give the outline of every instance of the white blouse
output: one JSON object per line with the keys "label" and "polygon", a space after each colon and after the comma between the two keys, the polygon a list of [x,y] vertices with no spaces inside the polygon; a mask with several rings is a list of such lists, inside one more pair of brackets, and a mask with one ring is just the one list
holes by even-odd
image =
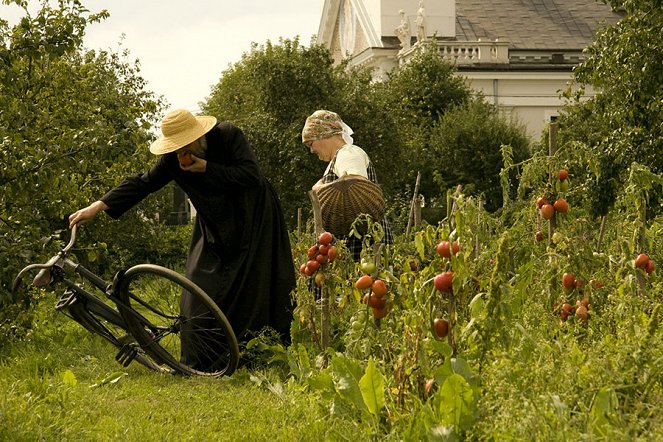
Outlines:
{"label": "white blouse", "polygon": [[[367,179],[368,177],[367,170],[369,162],[369,158],[365,151],[359,147],[355,145],[346,144],[338,150],[334,164],[333,172],[339,178],[347,174],[360,175]],[[328,173],[332,164],[330,162],[326,170],[324,176]]]}

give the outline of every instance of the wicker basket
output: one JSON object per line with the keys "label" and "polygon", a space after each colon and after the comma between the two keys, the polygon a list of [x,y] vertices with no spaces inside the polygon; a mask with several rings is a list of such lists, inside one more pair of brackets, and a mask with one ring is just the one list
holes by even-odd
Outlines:
{"label": "wicker basket", "polygon": [[350,232],[351,226],[359,214],[369,214],[373,220],[378,221],[383,217],[385,209],[385,200],[380,186],[358,175],[346,175],[330,183],[325,184],[316,191],[321,207],[324,228],[336,236],[345,236]]}

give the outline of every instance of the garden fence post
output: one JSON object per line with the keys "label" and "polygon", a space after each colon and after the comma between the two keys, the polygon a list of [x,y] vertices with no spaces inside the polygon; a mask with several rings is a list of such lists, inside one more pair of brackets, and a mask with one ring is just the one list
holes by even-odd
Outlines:
{"label": "garden fence post", "polygon": [[[329,291],[325,284],[322,284],[321,289],[321,347],[324,355],[326,354],[326,350],[329,344],[329,328],[330,320],[329,297]],[[316,193],[311,190],[308,193],[313,209],[315,229],[315,233],[316,239],[324,230],[320,202]]]}
{"label": "garden fence post", "polygon": [[[549,184],[552,186],[556,177],[552,166],[552,159],[555,154],[557,150],[557,122],[551,122],[549,126],[549,160],[548,164],[549,174]],[[548,228],[548,238],[550,246],[554,245],[552,238],[556,228],[556,224],[557,212],[553,216],[549,221]]]}
{"label": "garden fence post", "polygon": [[420,185],[420,179],[421,175],[418,171],[415,186],[415,187],[411,204],[406,231],[406,236],[405,234],[406,239],[408,238],[413,224],[415,207],[418,200],[418,197]]}
{"label": "garden fence post", "polygon": [[301,241],[301,233],[302,213],[302,209],[300,206],[297,211],[297,231],[296,229],[297,235],[297,240],[300,241]]}

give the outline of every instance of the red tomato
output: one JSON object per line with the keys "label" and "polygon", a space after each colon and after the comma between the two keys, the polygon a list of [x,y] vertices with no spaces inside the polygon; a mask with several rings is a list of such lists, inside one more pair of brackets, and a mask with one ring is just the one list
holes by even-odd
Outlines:
{"label": "red tomato", "polygon": [[332,234],[328,232],[325,232],[321,233],[318,239],[318,243],[321,245],[328,245],[332,242],[333,238]]}
{"label": "red tomato", "polygon": [[323,254],[320,254],[316,256],[315,260],[321,264],[326,264],[324,263],[328,262],[328,256]]}
{"label": "red tomato", "polygon": [[564,303],[561,308],[560,313],[561,319],[566,320],[573,312],[573,308],[570,304],[566,303]]}
{"label": "red tomato", "polygon": [[544,219],[549,220],[553,218],[555,212],[555,208],[552,205],[548,204],[543,204],[540,210],[541,215]]}
{"label": "red tomato", "polygon": [[372,308],[372,313],[374,318],[379,319],[381,319],[385,317],[389,312],[393,304],[390,302],[383,307],[381,308]]}
{"label": "red tomato", "polygon": [[337,251],[335,247],[333,246],[329,246],[329,251],[328,249],[327,255],[329,259],[330,262],[332,262],[336,259],[337,255]]}
{"label": "red tomato", "polygon": [[437,290],[441,292],[451,292],[452,290],[453,276],[453,272],[448,271],[437,275],[434,279],[434,284]]}
{"label": "red tomato", "polygon": [[308,250],[308,258],[310,259],[314,259],[318,252],[318,246],[316,245],[312,245]]}
{"label": "red tomato", "polygon": [[311,274],[316,272],[319,268],[320,267],[320,263],[318,261],[314,260],[309,260],[306,265],[311,271],[312,272]]}
{"label": "red tomato", "polygon": [[449,241],[440,241],[437,246],[436,249],[437,253],[441,256],[445,258],[450,258],[451,256],[451,245]]}
{"label": "red tomato", "polygon": [[564,273],[562,277],[562,282],[564,287],[568,289],[573,288],[575,284],[575,277],[573,273]]}
{"label": "red tomato", "polygon": [[543,232],[539,230],[539,231],[536,232],[535,237],[537,242],[538,242],[542,241],[544,237]]}
{"label": "red tomato", "polygon": [[544,197],[540,197],[538,198],[537,199],[536,204],[539,209],[541,209],[543,205],[549,204],[548,200]]}
{"label": "red tomato", "polygon": [[358,279],[355,283],[355,287],[360,290],[368,289],[368,288],[372,287],[373,281],[373,280],[370,275],[364,275]]}
{"label": "red tomato", "polygon": [[583,321],[587,321],[588,317],[588,312],[587,308],[583,305],[578,306],[575,313],[578,318]]}
{"label": "red tomato", "polygon": [[305,273],[306,263],[302,263],[299,270],[300,270],[301,273]]}
{"label": "red tomato", "polygon": [[387,293],[387,287],[383,280],[377,279],[373,282],[372,286],[372,290],[373,294],[379,298],[383,298]]}
{"label": "red tomato", "polygon": [[565,181],[568,177],[568,171],[565,169],[560,169],[558,173],[558,177],[560,181]]}
{"label": "red tomato", "polygon": [[177,152],[177,158],[181,166],[186,167],[191,166],[189,165],[193,164],[193,160],[191,156],[191,153],[187,152],[181,153]]}
{"label": "red tomato", "polygon": [[650,259],[645,267],[645,271],[649,274],[653,272],[655,268],[655,263],[654,261]]}
{"label": "red tomato", "polygon": [[649,261],[649,258],[647,254],[643,253],[639,254],[635,261],[635,265],[636,267],[645,269]]}
{"label": "red tomato", "polygon": [[329,245],[320,245],[318,249],[318,253],[322,255],[327,255],[330,247]]}
{"label": "red tomato", "polygon": [[364,303],[368,303],[370,307],[377,309],[381,309],[385,307],[386,303],[385,299],[378,297],[373,293],[369,296],[369,294],[364,295],[362,302]]}
{"label": "red tomato", "polygon": [[461,250],[461,248],[460,244],[456,241],[454,241],[451,246],[452,248],[452,254],[455,255]]}
{"label": "red tomato", "polygon": [[561,198],[557,199],[559,200],[556,200],[553,206],[555,210],[556,211],[562,213],[567,213],[569,209],[569,208],[568,204],[565,199]]}
{"label": "red tomato", "polygon": [[434,327],[435,335],[440,338],[444,338],[448,335],[449,325],[448,321],[445,319],[440,318],[436,318],[434,321]]}

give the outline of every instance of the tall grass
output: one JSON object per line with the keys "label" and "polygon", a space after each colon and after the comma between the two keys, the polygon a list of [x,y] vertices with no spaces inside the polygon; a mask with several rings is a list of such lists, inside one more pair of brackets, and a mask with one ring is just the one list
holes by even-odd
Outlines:
{"label": "tall grass", "polygon": [[267,368],[252,371],[242,368],[230,378],[208,379],[157,374],[136,363],[124,368],[113,359],[115,349],[100,338],[89,334],[73,321],[42,303],[37,314],[38,319],[29,339],[0,349],[0,440],[25,441],[44,440],[109,441],[168,441],[173,440],[224,441],[357,440],[357,423],[332,418],[312,399],[295,386],[284,385],[278,372]]}

